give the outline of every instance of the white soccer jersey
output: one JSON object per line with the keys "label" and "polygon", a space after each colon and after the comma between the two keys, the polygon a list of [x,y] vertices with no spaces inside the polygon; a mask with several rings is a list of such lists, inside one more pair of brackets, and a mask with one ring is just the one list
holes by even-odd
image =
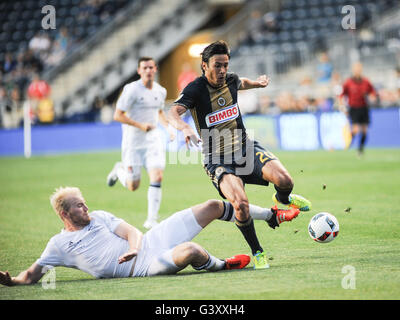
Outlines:
{"label": "white soccer jersey", "polygon": [[[165,107],[166,89],[154,81],[152,89],[146,88],[141,79],[140,79],[124,86],[123,91],[116,104],[116,108],[125,112],[126,112],[127,116],[136,121],[143,123],[149,123],[157,127],[159,110]],[[123,138],[122,147],[128,147],[134,149],[146,148],[150,144],[155,142],[159,143],[160,139],[160,135],[157,129],[152,130],[147,133],[133,126],[122,124]]]}
{"label": "white soccer jersey", "polygon": [[123,220],[116,217],[110,213],[103,211],[94,211],[90,214],[91,218],[90,223],[81,230],[70,232],[63,230],[58,234],[52,237],[48,243],[46,248],[36,263],[42,266],[62,266],[76,268],[92,275],[97,278],[128,277],[132,269],[132,265],[136,258],[122,264],[118,264],[118,258],[130,250],[128,241],[117,236],[114,232],[117,227]]}

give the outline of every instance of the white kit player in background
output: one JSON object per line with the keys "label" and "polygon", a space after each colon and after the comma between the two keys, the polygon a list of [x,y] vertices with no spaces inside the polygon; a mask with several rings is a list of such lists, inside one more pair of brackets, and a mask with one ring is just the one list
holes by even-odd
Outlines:
{"label": "white kit player in background", "polygon": [[122,123],[122,162],[117,162],[107,177],[107,184],[112,187],[118,179],[123,186],[134,192],[139,187],[141,176],[141,168],[144,167],[148,172],[150,183],[148,190],[148,215],[143,227],[149,229],[156,225],[162,196],[161,186],[165,164],[165,148],[161,133],[157,128],[158,120],[168,130],[171,142],[175,137],[175,133],[169,126],[163,109],[165,105],[166,89],[154,81],[157,68],[155,61],[150,57],[140,57],[137,71],[141,78],[124,86],[123,91],[117,102],[113,119]]}

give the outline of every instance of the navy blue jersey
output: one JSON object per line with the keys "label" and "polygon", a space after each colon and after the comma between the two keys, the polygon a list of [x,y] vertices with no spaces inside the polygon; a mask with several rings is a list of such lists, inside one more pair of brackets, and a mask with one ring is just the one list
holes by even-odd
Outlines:
{"label": "navy blue jersey", "polygon": [[209,83],[204,75],[197,78],[186,86],[174,104],[180,105],[190,110],[198,133],[203,142],[203,152],[205,156],[217,155],[221,156],[234,153],[242,149],[247,137],[237,100],[237,92],[241,85],[241,81],[237,75],[233,73],[227,73],[225,85],[218,87],[213,87]]}

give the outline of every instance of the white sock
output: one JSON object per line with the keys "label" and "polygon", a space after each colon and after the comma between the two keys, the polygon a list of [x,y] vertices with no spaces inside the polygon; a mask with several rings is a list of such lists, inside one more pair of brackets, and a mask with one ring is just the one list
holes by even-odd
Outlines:
{"label": "white sock", "polygon": [[219,259],[209,254],[209,258],[207,262],[203,265],[198,267],[194,267],[195,270],[202,270],[204,269],[210,271],[218,271],[224,269],[225,265],[225,261]]}
{"label": "white sock", "polygon": [[160,207],[162,195],[161,185],[158,183],[151,183],[148,189],[148,195],[147,193],[148,199],[148,220],[152,220],[156,221],[158,218],[158,212]]}
{"label": "white sock", "polygon": [[225,261],[219,259],[209,254],[209,259],[210,263],[208,267],[206,267],[206,270],[211,271],[217,271],[222,270],[225,266]]}
{"label": "white sock", "polygon": [[118,178],[121,184],[126,188],[126,183],[128,174],[125,168],[122,165],[118,167],[116,171],[117,173]]}
{"label": "white sock", "polygon": [[[256,205],[249,204],[249,212],[251,217],[256,220],[267,220],[267,221],[271,218],[273,213],[272,213],[271,209],[267,208],[263,208]],[[234,222],[235,220],[234,210],[232,204],[226,201],[224,201],[224,207],[225,209],[223,215],[219,218],[220,220]]]}
{"label": "white sock", "polygon": [[264,220],[268,221],[271,217],[273,213],[272,212],[269,208],[263,208],[256,205],[249,204],[249,209],[250,215],[253,219],[258,220]]}

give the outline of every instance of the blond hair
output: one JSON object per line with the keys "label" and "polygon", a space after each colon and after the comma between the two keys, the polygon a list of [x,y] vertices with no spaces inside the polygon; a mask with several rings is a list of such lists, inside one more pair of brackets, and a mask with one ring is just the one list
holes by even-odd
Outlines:
{"label": "blond hair", "polygon": [[63,211],[68,211],[70,208],[70,201],[66,200],[71,197],[71,196],[83,198],[82,194],[79,188],[75,187],[60,187],[55,190],[55,192],[51,195],[50,200],[51,206],[52,206],[55,212],[59,214]]}

